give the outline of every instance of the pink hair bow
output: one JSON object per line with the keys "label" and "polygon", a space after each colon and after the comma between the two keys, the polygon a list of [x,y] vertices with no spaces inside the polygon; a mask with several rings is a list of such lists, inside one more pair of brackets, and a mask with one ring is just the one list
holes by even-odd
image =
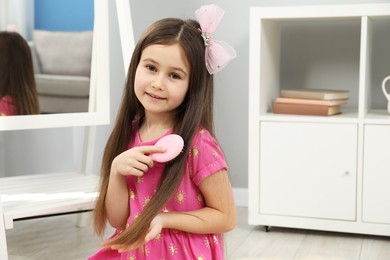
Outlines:
{"label": "pink hair bow", "polygon": [[213,4],[209,5],[205,5],[200,7],[195,13],[197,19],[200,24],[202,36],[204,40],[205,46],[205,57],[206,67],[209,73],[213,74],[220,71],[227,65],[229,61],[236,57],[236,50],[227,43],[222,41],[218,41],[213,39],[212,35],[217,27],[222,18],[224,14],[224,10],[216,5]]}

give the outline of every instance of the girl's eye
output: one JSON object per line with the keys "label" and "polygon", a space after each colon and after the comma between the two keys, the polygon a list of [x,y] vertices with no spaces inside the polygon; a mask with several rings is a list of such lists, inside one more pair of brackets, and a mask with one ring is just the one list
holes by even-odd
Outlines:
{"label": "girl's eye", "polygon": [[170,77],[174,79],[180,79],[182,78],[178,75],[179,74],[174,73],[170,74]]}
{"label": "girl's eye", "polygon": [[151,71],[155,71],[153,72],[157,71],[156,67],[152,65],[146,65],[146,68]]}

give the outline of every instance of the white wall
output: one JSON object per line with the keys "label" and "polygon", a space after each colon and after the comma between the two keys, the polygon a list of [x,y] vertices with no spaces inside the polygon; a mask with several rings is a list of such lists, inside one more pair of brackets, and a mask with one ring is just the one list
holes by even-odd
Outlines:
{"label": "white wall", "polygon": [[30,40],[32,36],[32,31],[34,23],[34,1],[30,0],[0,0],[0,30],[6,30],[7,25],[15,25],[17,30],[22,36],[28,40]]}
{"label": "white wall", "polygon": [[[249,10],[250,6],[312,5],[317,4],[343,4],[366,3],[388,3],[388,0],[260,0],[241,1],[233,0],[195,1],[169,0],[163,1],[153,0],[141,1],[131,0],[135,39],[137,40],[144,29],[152,22],[157,19],[168,16],[187,17],[194,18],[193,13],[201,4],[215,3],[219,5],[226,11],[225,16],[215,34],[215,38],[228,42],[235,47],[239,56],[228,65],[226,69],[215,76],[216,89],[215,98],[216,132],[229,162],[231,179],[234,187],[247,189],[248,175],[247,159],[248,155],[247,113],[248,109],[248,86]],[[2,141],[6,143],[13,142],[8,147],[17,147],[30,151],[22,153],[6,149],[7,159],[11,159],[15,163],[24,164],[23,168],[32,172],[51,169],[63,170],[80,168],[80,163],[74,155],[79,153],[81,145],[71,140],[80,140],[83,130],[53,129],[51,130],[40,130],[38,134],[33,131],[22,131],[10,135],[17,135],[10,141],[7,133],[0,134],[0,145],[2,136],[7,135]],[[115,116],[122,93],[124,80],[123,71],[123,63],[121,59],[118,28],[115,19],[110,21],[110,55],[111,77],[110,81],[111,97],[111,122],[115,121]],[[100,166],[101,155],[111,126],[99,126],[97,131],[98,137],[95,155],[96,159],[94,165],[96,174]],[[115,14],[114,1],[110,1],[110,14]],[[32,156],[33,151],[37,151],[35,145],[39,146],[40,156]],[[37,138],[37,141],[28,141],[29,138]],[[23,138],[22,135],[31,135],[27,138]],[[68,143],[72,143],[71,147],[67,147]],[[62,149],[65,144],[66,150]],[[0,163],[4,162],[0,158]]]}

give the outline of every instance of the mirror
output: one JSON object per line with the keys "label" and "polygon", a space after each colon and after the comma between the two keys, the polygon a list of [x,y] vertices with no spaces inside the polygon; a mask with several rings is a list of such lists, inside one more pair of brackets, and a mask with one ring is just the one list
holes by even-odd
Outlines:
{"label": "mirror", "polygon": [[[52,114],[30,115],[6,116],[0,117],[0,131],[46,128],[65,127],[82,126],[108,124],[109,122],[109,56],[108,43],[109,39],[108,34],[108,5],[107,1],[94,0],[94,26],[93,33],[92,56],[91,73],[89,95],[89,105],[88,112],[78,113],[66,113]],[[3,11],[4,9],[4,1],[0,2]]]}

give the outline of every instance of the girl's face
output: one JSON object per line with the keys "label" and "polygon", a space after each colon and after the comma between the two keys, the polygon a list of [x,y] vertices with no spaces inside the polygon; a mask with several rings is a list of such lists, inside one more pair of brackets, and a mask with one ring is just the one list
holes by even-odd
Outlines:
{"label": "girl's face", "polygon": [[183,101],[188,89],[190,68],[186,58],[182,49],[178,44],[168,45],[159,45],[155,44],[147,47],[143,50],[136,72],[135,79],[135,93],[138,99],[144,107],[146,115],[164,115],[172,116],[174,111]]}

